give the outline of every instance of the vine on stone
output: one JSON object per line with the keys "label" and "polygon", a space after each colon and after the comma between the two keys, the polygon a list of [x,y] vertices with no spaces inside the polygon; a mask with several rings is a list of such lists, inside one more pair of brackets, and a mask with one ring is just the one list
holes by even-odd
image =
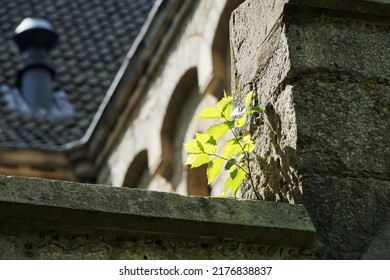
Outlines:
{"label": "vine on stone", "polygon": [[[228,191],[231,190],[231,193],[235,196],[242,181],[247,178],[252,188],[258,199],[261,199],[256,190],[252,174],[250,163],[253,159],[252,154],[254,147],[250,132],[244,129],[246,117],[250,114],[263,112],[259,106],[250,106],[253,94],[253,90],[246,95],[245,102],[245,107],[237,107],[232,112],[232,97],[227,95],[225,91],[223,98],[217,103],[216,107],[206,107],[195,118],[202,120],[211,119],[217,120],[219,122],[211,126],[203,133],[197,133],[195,137],[183,145],[189,154],[186,161],[193,169],[207,163],[207,172],[208,184],[212,183],[222,170],[224,164],[224,170],[228,171],[229,175],[224,184],[222,197],[228,197]],[[223,143],[221,152],[216,141],[229,132],[232,134],[232,138]]]}

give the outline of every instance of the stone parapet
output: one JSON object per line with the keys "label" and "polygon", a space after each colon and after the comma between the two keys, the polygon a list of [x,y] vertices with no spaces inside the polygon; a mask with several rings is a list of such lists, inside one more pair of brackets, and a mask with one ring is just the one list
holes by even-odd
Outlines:
{"label": "stone parapet", "polygon": [[274,258],[278,259],[310,257],[310,249],[315,237],[315,229],[303,205],[290,205],[256,201],[182,196],[176,194],[133,189],[17,177],[0,177],[0,259],[21,259],[25,258],[44,259],[96,259],[126,258],[137,259],[147,258],[162,259],[252,258]]}

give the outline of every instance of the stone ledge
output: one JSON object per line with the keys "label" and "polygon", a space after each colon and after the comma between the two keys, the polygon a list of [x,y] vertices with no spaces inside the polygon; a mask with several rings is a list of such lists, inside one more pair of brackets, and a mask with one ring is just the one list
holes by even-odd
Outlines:
{"label": "stone ledge", "polygon": [[[390,12],[390,0],[345,0],[341,1],[337,0],[315,0],[317,1],[309,0],[289,0],[287,6],[291,5],[296,7],[300,7],[325,9],[336,12],[349,12],[370,15],[380,17],[389,18]],[[300,11],[306,10],[304,8]]]}
{"label": "stone ledge", "polygon": [[15,224],[31,227],[63,228],[76,230],[127,232],[133,234],[142,234],[188,238],[205,238],[238,240],[269,244],[300,246],[310,246],[315,240],[315,229],[305,208],[301,205],[295,205],[261,201],[224,199],[204,197],[188,197],[175,194],[106,186],[27,178],[23,177],[12,177],[0,176],[0,224]]}

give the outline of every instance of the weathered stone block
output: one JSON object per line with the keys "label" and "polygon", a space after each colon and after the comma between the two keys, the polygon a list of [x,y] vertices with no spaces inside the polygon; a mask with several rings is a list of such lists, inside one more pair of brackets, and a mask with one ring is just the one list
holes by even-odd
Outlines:
{"label": "weathered stone block", "polygon": [[[380,201],[379,196],[388,197],[390,185],[390,142],[388,136],[390,129],[390,67],[387,63],[390,59],[390,5],[385,1],[307,1],[303,0],[281,1],[254,1],[248,0],[235,11],[231,18],[232,68],[232,86],[236,103],[240,103],[248,90],[255,90],[257,102],[264,110],[264,114],[251,119],[248,127],[254,136],[256,160],[253,167],[258,186],[258,191],[263,199],[306,204],[320,233],[319,257],[361,257],[369,243],[390,218],[390,204]],[[249,187],[243,186],[242,197],[254,197]],[[360,236],[353,236],[353,232],[358,232]]]}
{"label": "weathered stone block", "polygon": [[278,204],[273,202],[245,201],[227,199],[183,196],[176,194],[133,189],[16,177],[0,177],[0,259],[36,258],[47,259],[109,259],[113,258],[134,259],[150,258],[163,259],[249,258],[253,259],[260,258],[310,258],[310,248],[315,238],[315,229],[303,205]]}

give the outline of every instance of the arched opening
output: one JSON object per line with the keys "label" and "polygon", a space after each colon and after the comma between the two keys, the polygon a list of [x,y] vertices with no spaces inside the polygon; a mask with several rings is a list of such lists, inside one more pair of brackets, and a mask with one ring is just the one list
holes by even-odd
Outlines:
{"label": "arched opening", "polygon": [[148,168],[148,157],[147,152],[148,151],[144,150],[137,154],[137,155],[132,162],[129,167],[124,180],[123,185],[124,187],[137,188],[147,188],[148,185],[151,179]]}
{"label": "arched opening", "polygon": [[194,110],[200,98],[198,91],[198,87],[197,68],[191,68],[184,74],[176,86],[175,90],[173,92],[166,111],[161,132],[162,152],[162,161],[158,170],[160,174],[168,179],[170,179],[175,168],[182,161],[178,162],[177,161],[178,148],[181,152],[182,147],[177,147],[180,140],[183,143],[185,131],[185,127],[193,116]]}
{"label": "arched opening", "polygon": [[[187,180],[185,180],[186,176],[191,176],[196,181],[196,176],[191,172],[187,173],[187,168],[183,166],[184,159],[183,156],[183,145],[188,128],[202,97],[199,93],[197,70],[196,68],[191,68],[182,76],[173,93],[170,101],[168,105],[161,132],[162,150],[163,157],[159,170],[160,174],[166,178],[172,185],[175,190],[179,189],[186,189]],[[199,183],[203,185],[206,176],[204,172],[199,171],[197,175]],[[186,192],[194,195],[204,195],[204,192]],[[207,179],[206,186],[207,188]]]}

